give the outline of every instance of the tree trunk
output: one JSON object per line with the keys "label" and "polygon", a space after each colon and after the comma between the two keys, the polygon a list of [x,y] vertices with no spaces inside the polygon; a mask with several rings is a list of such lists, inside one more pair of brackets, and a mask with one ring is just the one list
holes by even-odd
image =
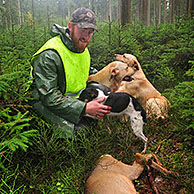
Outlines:
{"label": "tree trunk", "polygon": [[150,0],[148,0],[147,13],[147,20],[146,25],[149,26],[150,26]]}
{"label": "tree trunk", "polygon": [[137,11],[137,20],[140,21],[142,20],[142,13],[141,15],[142,11],[142,0],[138,0]]}
{"label": "tree trunk", "polygon": [[187,13],[189,17],[194,15],[194,12],[193,14],[194,10],[194,4],[193,0],[187,0]]}
{"label": "tree trunk", "polygon": [[12,20],[11,10],[10,6],[11,8],[10,1],[11,0],[7,0],[7,20],[8,28],[9,30],[12,26]]}
{"label": "tree trunk", "polygon": [[32,0],[32,18],[34,22],[34,0]]}
{"label": "tree trunk", "polygon": [[192,1],[191,14],[191,16],[194,16],[194,1]]}
{"label": "tree trunk", "polygon": [[184,0],[182,5],[179,6],[181,6],[180,10],[181,8],[181,13],[180,14],[182,15],[186,13],[186,8],[187,0]]}
{"label": "tree trunk", "polygon": [[25,17],[24,10],[23,0],[20,0],[21,9],[21,13],[22,23],[26,22],[25,21],[25,18],[24,15]]}
{"label": "tree trunk", "polygon": [[154,7],[153,20],[153,24],[155,27],[156,23],[156,1],[154,0]]}
{"label": "tree trunk", "polygon": [[149,17],[150,19],[149,13],[150,15],[149,6],[149,1],[151,0],[144,0],[143,3],[143,20],[145,25],[148,26],[149,26]]}
{"label": "tree trunk", "polygon": [[1,24],[2,30],[4,30],[8,28],[7,24],[6,11],[6,7],[5,2],[1,3],[3,4],[2,7],[2,13],[1,11],[2,17],[2,23]]}
{"label": "tree trunk", "polygon": [[112,0],[109,0],[109,5],[108,3],[109,9],[109,22],[112,22]]}
{"label": "tree trunk", "polygon": [[184,0],[176,0],[174,3],[174,12],[176,16],[176,20],[178,20],[180,15],[181,15],[181,7],[185,6],[184,5]]}
{"label": "tree trunk", "polygon": [[130,23],[131,19],[131,0],[120,0],[120,10],[121,18],[120,16],[121,20],[121,25],[123,25],[123,26],[129,23]]}
{"label": "tree trunk", "polygon": [[118,1],[117,8],[117,17],[118,15],[117,19],[118,23],[121,23],[121,12],[120,14],[121,10],[121,3],[122,2]]}
{"label": "tree trunk", "polygon": [[158,0],[158,25],[162,24],[161,23],[161,0]]}
{"label": "tree trunk", "polygon": [[164,4],[163,17],[163,24],[167,23],[166,22],[166,0],[164,0]]}
{"label": "tree trunk", "polygon": [[174,13],[173,15],[174,7],[174,0],[169,0],[169,20],[170,24],[173,24],[174,22]]}
{"label": "tree trunk", "polygon": [[21,4],[20,0],[18,0],[18,22],[21,27],[22,23],[22,15],[21,12],[22,14],[21,8]]}
{"label": "tree trunk", "polygon": [[35,22],[34,18],[35,20],[34,11],[34,0],[32,0],[32,21],[33,35],[33,40],[35,50],[36,48],[36,34],[35,26]]}

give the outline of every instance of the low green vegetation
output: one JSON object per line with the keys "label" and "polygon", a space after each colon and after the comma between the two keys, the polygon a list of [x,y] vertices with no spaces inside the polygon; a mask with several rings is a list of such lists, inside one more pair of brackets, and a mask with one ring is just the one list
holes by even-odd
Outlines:
{"label": "low green vegetation", "polygon": [[[79,134],[73,139],[60,139],[52,133],[52,129],[48,124],[32,111],[27,102],[29,97],[26,91],[30,68],[29,60],[32,55],[50,36],[38,25],[35,34],[31,26],[27,25],[0,33],[0,45],[1,49],[0,56],[0,138],[0,193],[6,194],[11,193],[53,193],[61,193],[72,194],[83,193],[85,181],[95,166],[98,158],[103,154],[107,153],[128,164],[133,163],[135,153],[143,150],[143,141],[135,137],[128,123],[121,122],[118,118],[111,118],[99,122],[97,126],[92,126]],[[137,57],[147,77],[152,83],[171,103],[169,117],[165,120],[148,120],[144,128],[144,133],[149,139],[147,152],[154,153],[165,168],[175,173],[173,176],[166,176],[154,170],[153,175],[158,192],[165,194],[171,193],[189,194],[194,193],[194,157],[193,153],[194,147],[194,79],[194,20],[182,18],[178,23],[147,27],[138,24],[133,24],[123,27],[115,23],[105,23],[99,25],[99,32],[95,34],[89,48],[91,53],[93,66],[100,69],[114,60],[114,53],[131,53]],[[154,193],[147,179],[147,173],[146,169],[134,184],[140,194]]]}

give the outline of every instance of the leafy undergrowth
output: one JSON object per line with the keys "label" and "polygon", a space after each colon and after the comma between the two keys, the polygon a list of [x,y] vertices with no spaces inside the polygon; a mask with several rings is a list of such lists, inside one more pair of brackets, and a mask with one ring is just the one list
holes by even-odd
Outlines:
{"label": "leafy undergrowth", "polygon": [[[1,130],[0,149],[0,164],[1,170],[0,193],[22,193],[33,194],[46,193],[50,194],[57,193],[73,194],[84,193],[84,188],[85,182],[94,168],[99,157],[104,154],[110,154],[117,159],[127,164],[133,164],[135,153],[142,151],[144,146],[142,140],[136,137],[132,131],[129,122],[125,123],[114,117],[99,121],[98,125],[91,125],[90,128],[80,131],[74,139],[59,139],[57,134],[53,134],[51,126],[34,113],[29,105],[24,101],[3,101],[7,103],[0,103],[1,110],[0,121]],[[168,98],[171,102],[171,106],[168,119],[160,120],[148,119],[147,123],[144,127],[144,133],[149,139],[147,153],[154,153],[164,168],[172,172],[172,174],[165,175],[155,170],[146,168],[138,179],[134,181],[135,187],[140,194],[150,193],[151,194],[170,194],[174,193],[185,194],[189,194],[194,193],[194,158],[193,154],[194,146],[193,113],[192,109],[193,105],[193,82],[191,78],[191,81],[181,83],[173,89],[169,90]],[[193,67],[188,73],[193,77]],[[152,176],[147,176],[149,172]]]}
{"label": "leafy undergrowth", "polygon": [[[32,137],[32,144],[27,151],[19,150],[15,151],[11,164],[8,160],[4,162],[5,167],[9,167],[9,174],[13,170],[12,174],[6,177],[1,183],[1,191],[6,191],[14,182],[14,187],[12,191],[17,191],[19,193],[64,193],[69,194],[84,193],[84,184],[90,174],[94,168],[99,157],[103,154],[110,154],[117,159],[127,164],[133,164],[135,153],[142,151],[144,145],[141,139],[137,138],[132,131],[129,123],[124,123],[116,118],[107,118],[104,122],[100,121],[96,127],[96,125],[82,131],[72,140],[59,139],[52,132],[51,127],[36,115],[32,115],[31,127],[37,129],[38,124],[38,133],[36,137]],[[170,194],[174,193],[189,194],[194,192],[193,184],[194,178],[194,162],[193,151],[194,145],[192,140],[193,132],[191,129],[187,129],[187,133],[185,133],[186,127],[177,115],[178,111],[172,109],[169,118],[165,120],[152,120],[148,119],[147,123],[144,128],[144,133],[149,139],[147,153],[154,153],[165,169],[173,172],[172,175],[165,175],[155,170],[151,170],[152,183],[148,177],[147,167],[138,179],[133,182],[139,194],[146,194],[144,193],[154,194],[158,192],[162,194]],[[185,135],[189,133],[191,135]]]}

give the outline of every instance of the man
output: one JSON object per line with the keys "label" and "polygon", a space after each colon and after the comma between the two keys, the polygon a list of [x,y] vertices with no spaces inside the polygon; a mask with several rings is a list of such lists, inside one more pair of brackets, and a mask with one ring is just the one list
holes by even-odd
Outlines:
{"label": "man", "polygon": [[33,69],[32,72],[33,82],[31,86],[33,99],[32,106],[40,115],[54,126],[54,130],[60,132],[61,137],[72,137],[79,126],[88,125],[87,118],[83,115],[88,114],[96,117],[101,120],[104,116],[104,115],[110,112],[110,107],[101,104],[99,104],[105,100],[103,98],[86,103],[79,100],[77,98],[82,90],[86,87],[86,83],[88,78],[90,66],[90,55],[87,47],[92,37],[95,29],[97,31],[95,15],[90,9],[82,8],[78,8],[73,14],[67,28],[55,24],[52,28],[52,34],[55,36],[45,43],[34,55],[32,59],[32,65]]}

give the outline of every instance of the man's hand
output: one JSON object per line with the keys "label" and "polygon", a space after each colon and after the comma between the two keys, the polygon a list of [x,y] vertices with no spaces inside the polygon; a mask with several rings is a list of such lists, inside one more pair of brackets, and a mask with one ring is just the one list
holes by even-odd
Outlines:
{"label": "man's hand", "polygon": [[111,108],[110,106],[99,104],[105,100],[105,98],[103,97],[101,98],[99,98],[99,99],[88,102],[86,106],[86,114],[92,115],[93,116],[99,119],[103,119],[104,115],[110,112]]}

